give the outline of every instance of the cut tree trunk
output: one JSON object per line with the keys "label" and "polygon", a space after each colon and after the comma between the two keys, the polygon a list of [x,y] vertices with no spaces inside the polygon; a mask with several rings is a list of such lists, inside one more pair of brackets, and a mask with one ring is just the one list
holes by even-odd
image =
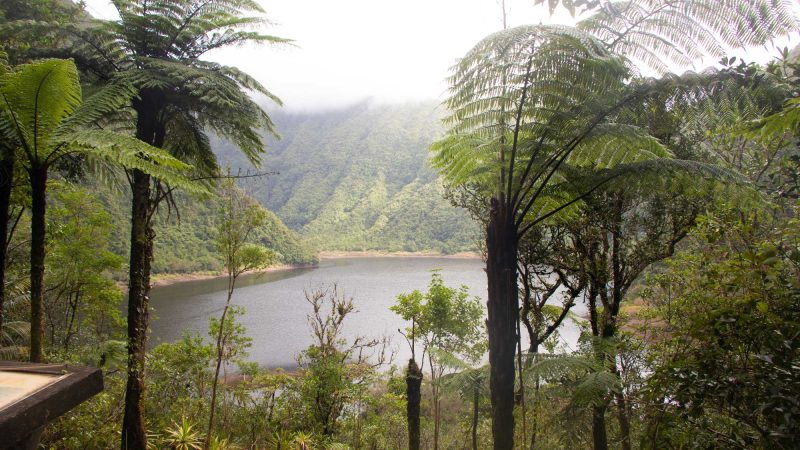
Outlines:
{"label": "cut tree trunk", "polygon": [[408,365],[406,376],[407,412],[407,417],[409,437],[409,450],[420,450],[420,415],[421,393],[421,384],[423,375],[414,359],[410,359]]}
{"label": "cut tree trunk", "polygon": [[45,241],[45,222],[46,200],[47,167],[35,165],[29,169],[31,188],[31,242],[30,265],[30,301],[31,307],[30,362],[41,362],[43,358],[44,324],[44,299]]}
{"label": "cut tree trunk", "polygon": [[487,319],[489,342],[490,382],[493,421],[492,427],[495,450],[512,450],[514,445],[514,396],[516,337],[516,324],[518,319],[517,256],[517,233],[512,216],[506,210],[505,202],[492,198],[492,208],[486,236],[487,252],[486,268],[488,285]]}
{"label": "cut tree trunk", "polygon": [[150,197],[150,176],[135,169],[132,175],[131,243],[128,312],[128,351],[127,378],[121,448],[125,449],[146,450],[147,444],[144,417],[144,370],[149,308],[149,284],[153,234],[148,222]]}

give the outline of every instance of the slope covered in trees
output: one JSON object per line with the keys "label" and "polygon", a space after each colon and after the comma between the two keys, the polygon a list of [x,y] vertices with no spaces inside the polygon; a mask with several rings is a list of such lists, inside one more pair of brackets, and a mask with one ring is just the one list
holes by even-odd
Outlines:
{"label": "slope covered in trees", "polygon": [[[204,199],[178,194],[175,203],[176,209],[163,208],[156,218],[155,227],[158,242],[154,250],[153,273],[182,273],[198,271],[220,271],[223,265],[217,251],[215,232],[222,200],[216,196]],[[255,241],[278,253],[280,262],[287,264],[312,264],[318,261],[316,249],[309,245],[294,232],[288,229],[274,213],[266,211],[265,223],[257,228],[253,235]],[[91,190],[97,192],[102,202],[111,213],[112,229],[111,249],[115,254],[127,257],[129,247],[128,204],[129,199],[100,186],[94,185]]]}
{"label": "slope covered in trees", "polygon": [[[427,165],[429,143],[441,135],[441,112],[434,102],[399,105],[378,105],[365,102],[345,108],[323,112],[305,113],[276,112],[271,114],[282,137],[269,143],[262,167],[278,173],[258,181],[247,181],[243,187],[270,210],[275,212],[289,227],[322,250],[436,251],[450,253],[475,249],[478,229],[465,213],[448,204],[437,176]],[[220,157],[235,167],[248,168],[246,160],[237,154],[230,144],[218,140],[212,143]]]}

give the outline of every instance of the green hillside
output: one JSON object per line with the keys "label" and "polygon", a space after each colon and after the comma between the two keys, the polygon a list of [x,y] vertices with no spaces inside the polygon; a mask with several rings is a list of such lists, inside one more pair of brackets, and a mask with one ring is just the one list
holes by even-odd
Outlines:
{"label": "green hillside", "polygon": [[[428,147],[443,131],[440,121],[441,113],[433,102],[398,105],[375,105],[365,102],[344,109],[311,113],[290,113],[277,111],[271,114],[283,139],[269,142],[263,168],[279,174],[262,179],[243,182],[244,188],[306,240],[323,250],[437,251],[447,253],[474,250],[478,229],[463,211],[452,206],[442,196],[442,189],[435,173],[427,165]],[[236,167],[249,167],[228,143],[217,141],[215,147],[221,159]]]}
{"label": "green hillside", "polygon": [[[156,242],[153,266],[153,273],[185,273],[199,271],[216,271],[222,269],[222,263],[215,248],[215,235],[219,197],[199,198],[178,194],[175,200],[176,209],[171,210],[163,209],[156,218]],[[281,262],[287,264],[313,264],[318,262],[317,251],[294,232],[288,229],[276,215],[267,211],[267,224],[257,230],[255,237],[257,241],[281,255]],[[127,257],[129,250],[129,197],[126,191],[112,193],[108,188],[101,186],[92,186],[91,190],[95,192],[111,214],[113,223],[113,236],[110,249],[115,253]]]}

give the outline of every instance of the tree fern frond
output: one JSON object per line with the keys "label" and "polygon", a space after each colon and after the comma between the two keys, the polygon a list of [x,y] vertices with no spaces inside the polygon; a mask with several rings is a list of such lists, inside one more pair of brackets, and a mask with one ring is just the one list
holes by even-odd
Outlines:
{"label": "tree fern frond", "polygon": [[776,37],[783,36],[798,30],[797,10],[790,0],[719,0],[709,1],[687,0],[627,0],[623,1],[606,1],[590,16],[578,23],[578,27],[602,40],[613,50],[629,56],[662,73],[666,73],[669,67],[664,61],[684,67],[703,57],[722,57],[726,47],[731,48],[764,45]]}
{"label": "tree fern frond", "polygon": [[167,123],[167,140],[165,146],[173,156],[192,165],[196,171],[202,174],[215,174],[219,172],[216,156],[213,152],[207,133],[203,132],[203,128],[194,116],[184,111],[177,111]]}
{"label": "tree fern frond", "polygon": [[573,407],[581,407],[589,405],[598,405],[604,403],[608,394],[612,392],[616,392],[622,389],[621,381],[618,375],[608,371],[603,370],[586,374],[574,388],[571,400]]}
{"label": "tree fern frond", "polygon": [[19,66],[4,76],[0,96],[0,106],[17,135],[22,146],[31,158],[44,160],[49,156],[47,153],[37,154],[40,150],[50,146],[54,138],[53,133],[64,120],[75,112],[81,102],[81,91],[76,66],[69,61],[52,59]]}
{"label": "tree fern frond", "polygon": [[612,167],[623,164],[672,156],[670,151],[657,139],[649,135],[639,127],[622,124],[609,123],[598,126],[577,146],[566,161],[569,165],[577,167],[600,169]]}
{"label": "tree fern frond", "polygon": [[104,125],[109,116],[115,115],[121,110],[129,107],[131,101],[136,95],[136,91],[133,86],[123,82],[115,82],[104,86],[92,95],[87,97],[77,110],[60,125],[56,133],[58,137],[87,128],[96,128]]}
{"label": "tree fern frond", "polygon": [[533,376],[549,380],[556,380],[567,377],[573,379],[582,377],[589,373],[602,371],[603,367],[594,359],[572,354],[560,354],[538,353],[533,355],[535,362],[525,372],[526,376]]}
{"label": "tree fern frond", "polygon": [[137,169],[147,173],[163,182],[177,187],[191,193],[206,193],[206,188],[200,184],[189,180],[184,174],[192,167],[177,159],[164,150],[150,146],[135,138],[101,130],[87,130],[74,133],[68,142],[70,148],[81,151],[89,156],[111,160],[129,169]]}

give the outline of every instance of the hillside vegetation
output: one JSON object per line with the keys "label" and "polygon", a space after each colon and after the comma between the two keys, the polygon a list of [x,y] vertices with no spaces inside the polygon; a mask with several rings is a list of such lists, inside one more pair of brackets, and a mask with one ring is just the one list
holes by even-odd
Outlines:
{"label": "hillside vegetation", "polygon": [[[222,262],[216,249],[216,230],[220,207],[220,197],[198,198],[180,194],[176,198],[175,205],[177,209],[162,208],[156,220],[156,241],[153,265],[153,273],[184,273],[200,271],[217,271],[222,269]],[[318,263],[317,250],[287,228],[277,216],[268,210],[266,224],[258,229],[254,235],[254,240],[279,254],[281,263],[298,265]],[[99,186],[93,186],[92,190],[97,192],[102,202],[111,213],[112,229],[111,249],[115,254],[128,257],[130,226],[126,223],[129,219],[128,202],[127,195],[121,199],[119,194]]]}
{"label": "hillside vegetation", "polygon": [[[306,240],[322,250],[436,251],[446,253],[475,250],[479,230],[464,211],[451,206],[443,196],[443,189],[435,172],[428,167],[428,145],[442,134],[441,113],[434,102],[397,105],[377,105],[365,102],[338,110],[309,113],[290,113],[277,111],[271,114],[283,139],[270,141],[263,165],[265,170],[279,172],[274,176],[242,182],[244,188]],[[250,167],[231,144],[218,140],[213,143],[220,158],[233,166],[244,170]]]}

